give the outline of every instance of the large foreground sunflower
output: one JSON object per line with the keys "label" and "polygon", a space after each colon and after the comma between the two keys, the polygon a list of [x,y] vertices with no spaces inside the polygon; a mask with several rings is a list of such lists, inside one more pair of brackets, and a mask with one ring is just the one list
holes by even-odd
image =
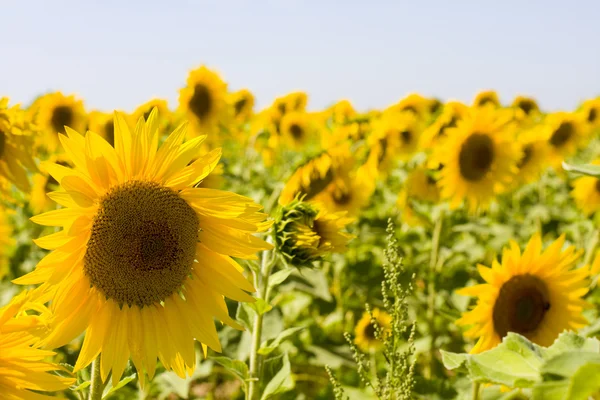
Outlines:
{"label": "large foreground sunflower", "polygon": [[194,128],[194,133],[206,134],[207,133],[213,133],[217,128],[219,122],[227,108],[227,85],[217,73],[204,66],[195,70],[191,71],[188,77],[186,87],[182,88],[179,93],[179,109],[184,112]]}
{"label": "large foreground sunflower", "polygon": [[441,197],[450,201],[451,208],[458,207],[465,199],[471,211],[486,207],[495,196],[503,191],[511,181],[517,171],[516,165],[519,158],[519,148],[513,139],[511,130],[508,124],[508,114],[498,112],[489,107],[474,109],[458,123],[457,127],[447,129],[448,137],[444,142],[444,146],[438,146],[434,152],[432,165],[443,165],[440,176]]}
{"label": "large foreground sunflower", "polygon": [[190,163],[200,150],[204,137],[199,137],[185,143],[186,125],[180,126],[158,147],[157,114],[154,110],[146,123],[138,123],[134,132],[130,131],[124,115],[115,112],[115,148],[91,131],[84,136],[70,129],[60,139],[74,165],[73,169],[54,164],[46,167],[63,189],[48,195],[64,208],[33,217],[32,221],[42,225],[63,227],[61,231],[36,240],[39,246],[53,251],[41,260],[33,272],[14,281],[20,284],[41,284],[51,295],[52,319],[48,320],[52,332],[44,339],[45,346],[63,346],[86,330],[84,342],[74,370],[81,370],[101,353],[101,376],[104,381],[111,370],[114,382],[118,382],[130,356],[143,384],[145,373],[151,378],[155,372],[157,356],[168,370],[172,369],[180,376],[191,373],[195,365],[194,339],[216,351],[221,351],[213,317],[235,328],[242,329],[229,315],[223,296],[239,301],[254,301],[249,294],[254,288],[241,273],[241,268],[231,257],[253,259],[257,251],[270,248],[267,243],[252,235],[269,227],[261,208],[250,199],[233,193],[193,186],[211,173],[220,159],[221,149],[215,150]]}
{"label": "large foreground sunflower", "polygon": [[[47,310],[42,305],[32,301],[31,292],[23,292],[12,299],[10,303],[0,309],[0,391],[2,399],[13,400],[42,400],[54,398],[39,392],[63,391],[76,381],[72,378],[62,377],[52,372],[63,369],[58,365],[45,361],[48,357],[54,356],[55,352],[43,350],[33,347],[39,340],[38,335],[44,324],[44,320]],[[31,310],[43,315],[39,316],[26,314]]]}
{"label": "large foreground sunflower", "polygon": [[465,336],[479,339],[471,352],[476,353],[496,347],[509,332],[521,334],[533,342],[543,346],[550,346],[564,329],[576,330],[587,324],[582,312],[589,304],[581,298],[588,292],[589,268],[572,269],[582,253],[571,246],[562,251],[565,240],[564,235],[555,241],[543,252],[541,236],[537,234],[532,237],[522,254],[517,243],[511,241],[510,246],[503,251],[501,264],[494,260],[491,269],[480,264],[477,269],[486,283],[462,289],[457,293],[478,297],[478,302],[474,309],[463,314],[456,324],[472,326],[465,332]]}

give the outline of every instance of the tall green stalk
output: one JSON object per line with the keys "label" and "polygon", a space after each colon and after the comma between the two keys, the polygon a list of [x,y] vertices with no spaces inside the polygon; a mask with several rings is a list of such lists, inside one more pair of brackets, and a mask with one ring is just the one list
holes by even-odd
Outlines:
{"label": "tall green stalk", "polygon": [[101,355],[99,354],[97,358],[93,361],[92,366],[91,381],[89,397],[89,400],[101,400],[106,383],[102,381],[101,372]]}

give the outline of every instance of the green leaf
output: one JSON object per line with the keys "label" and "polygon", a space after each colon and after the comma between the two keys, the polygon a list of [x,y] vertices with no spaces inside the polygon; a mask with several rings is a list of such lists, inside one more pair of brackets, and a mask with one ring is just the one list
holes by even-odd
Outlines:
{"label": "green leaf", "polygon": [[254,310],[249,307],[247,303],[239,303],[236,313],[236,320],[249,331],[252,332],[253,321],[254,317]]}
{"label": "green leaf", "polygon": [[84,389],[90,386],[91,382],[92,381],[86,381],[75,387],[71,388],[72,391],[79,391]]}
{"label": "green leaf", "polygon": [[273,307],[262,299],[258,297],[254,303],[244,303],[246,304],[255,311],[258,315],[262,315],[271,310]]}
{"label": "green leaf", "polygon": [[564,170],[570,172],[574,172],[590,176],[599,177],[600,175],[600,165],[587,164],[579,165],[573,165],[563,162],[562,165]]}
{"label": "green leaf", "polygon": [[245,383],[249,376],[248,366],[243,362],[238,360],[234,360],[228,357],[222,356],[218,356],[214,357],[209,357],[217,363],[221,365],[236,376],[238,377]]}
{"label": "green leaf", "polygon": [[[296,386],[291,375],[291,367],[287,353],[286,353],[281,357],[275,357],[276,360],[281,362],[281,365],[277,373],[273,376],[264,389],[260,400],[266,400],[272,398],[274,395],[292,390]],[[266,365],[269,360],[266,360],[265,363]]]}
{"label": "green leaf", "polygon": [[449,352],[442,350],[440,350],[442,357],[442,361],[445,367],[450,370],[454,370],[464,365],[467,361],[468,354],[460,353],[455,353]]}
{"label": "green leaf", "polygon": [[269,277],[269,285],[267,285],[271,288],[276,286],[284,282],[295,269],[293,268],[285,268],[273,274]]}
{"label": "green leaf", "polygon": [[258,351],[259,354],[263,355],[267,355],[276,349],[282,342],[296,333],[305,328],[301,327],[296,327],[294,328],[290,328],[283,331],[274,339],[263,342],[263,343]]}
{"label": "green leaf", "polygon": [[137,375],[134,373],[120,380],[118,384],[113,387],[109,381],[109,383],[105,389],[102,396],[102,399],[106,399],[108,398],[117,391],[135,379]]}
{"label": "green leaf", "polygon": [[572,351],[558,355],[549,360],[542,366],[541,371],[542,374],[550,374],[565,377],[571,377],[581,368],[587,364],[596,364],[600,365],[600,354],[596,353]]}

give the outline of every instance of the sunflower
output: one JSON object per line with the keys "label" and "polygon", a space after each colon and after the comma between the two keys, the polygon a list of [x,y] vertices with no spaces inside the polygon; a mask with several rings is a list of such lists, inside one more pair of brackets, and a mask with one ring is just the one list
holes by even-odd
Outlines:
{"label": "sunflower", "polygon": [[418,150],[420,141],[421,125],[414,113],[404,112],[397,113],[387,112],[374,124],[373,133],[369,138],[370,149],[369,158],[376,158],[376,163],[380,172],[386,172],[393,168],[398,160],[406,161]]}
{"label": "sunflower", "polygon": [[96,111],[92,111],[89,115],[89,120],[88,129],[95,133],[99,135],[104,139],[112,146],[114,146],[114,127],[113,114]]}
{"label": "sunflower", "polygon": [[0,208],[0,280],[9,273],[9,262],[8,251],[9,247],[13,245],[14,241],[13,236],[13,230],[12,226],[9,222],[7,212],[2,208]]}
{"label": "sunflower", "polygon": [[572,155],[582,146],[586,139],[586,131],[580,115],[563,112],[558,112],[547,116],[543,123],[544,133],[548,139],[549,149],[549,164],[555,168],[560,168],[562,162],[566,158]]}
{"label": "sunflower", "polygon": [[346,174],[353,164],[353,159],[348,146],[342,145],[324,152],[310,159],[301,165],[296,169],[288,180],[280,196],[279,201],[279,205],[286,205],[298,197],[302,197],[306,202],[312,199],[331,184],[337,176]]}
{"label": "sunflower", "polygon": [[115,112],[115,149],[94,132],[82,135],[70,129],[60,140],[74,165],[73,169],[54,164],[47,165],[49,173],[60,183],[62,190],[50,193],[50,197],[64,207],[33,217],[32,222],[47,226],[59,226],[65,229],[35,241],[39,246],[53,251],[41,260],[33,272],[15,280],[19,284],[39,284],[50,293],[53,316],[48,322],[52,332],[42,341],[45,346],[56,347],[64,345],[86,330],[85,339],[74,370],[79,371],[101,354],[101,376],[104,381],[112,370],[113,383],[118,382],[130,356],[143,385],[146,374],[153,378],[157,356],[166,368],[183,377],[195,367],[194,339],[216,351],[222,351],[212,317],[238,329],[243,328],[228,315],[223,296],[239,301],[254,301],[249,294],[254,288],[241,273],[241,267],[231,258],[256,259],[255,252],[272,247],[253,235],[270,228],[260,207],[248,198],[224,191],[193,187],[215,169],[222,151],[217,149],[189,164],[201,147],[205,136],[184,143],[186,124],[181,125],[158,147],[158,114],[153,110],[147,122],[137,125],[134,132],[130,132],[125,115]]}
{"label": "sunflower", "polygon": [[46,134],[40,138],[42,141],[41,145],[50,152],[54,152],[59,146],[59,141],[58,134],[65,134],[65,126],[82,132],[85,128],[87,123],[85,110],[82,101],[77,99],[74,95],[65,96],[60,92],[55,92],[43,96],[36,102],[36,106],[33,109],[37,126]]}
{"label": "sunflower", "polygon": [[518,172],[518,183],[530,183],[537,180],[548,165],[548,161],[549,147],[546,134],[541,130],[536,127],[530,127],[519,132],[516,136],[521,149],[521,156],[517,164]]}
{"label": "sunflower", "polygon": [[597,99],[592,99],[584,102],[582,106],[580,111],[583,115],[583,118],[590,128],[594,129],[600,126],[600,98],[595,98]]}
{"label": "sunflower", "polygon": [[513,100],[512,107],[521,110],[526,116],[530,116],[540,112],[539,107],[537,103],[534,98],[522,96],[518,96]]}
{"label": "sunflower", "polygon": [[432,124],[424,130],[421,136],[421,147],[428,149],[435,147],[446,135],[446,129],[456,127],[457,123],[461,120],[468,110],[467,106],[457,101],[452,101],[444,105],[442,111]]}
{"label": "sunflower", "polygon": [[[30,129],[23,111],[17,106],[8,108],[8,98],[0,98],[0,185],[4,188],[7,182],[14,184],[20,191],[29,192],[30,184],[27,174],[27,170],[35,171],[36,167],[32,157],[32,147],[33,142]],[[6,179],[6,183],[1,181]]]}
{"label": "sunflower", "polygon": [[233,112],[233,116],[236,121],[244,123],[248,121],[252,115],[255,102],[254,95],[250,91],[246,89],[242,89],[229,95],[228,99],[231,106]]}
{"label": "sunflower", "polygon": [[448,136],[443,145],[434,150],[431,165],[443,165],[440,175],[441,198],[449,200],[451,208],[456,208],[466,199],[470,210],[474,212],[479,208],[485,208],[496,195],[502,192],[511,181],[517,171],[517,164],[519,157],[519,148],[512,138],[512,129],[509,123],[510,117],[509,113],[500,112],[488,107],[470,110],[469,114],[458,123],[457,127],[448,129]]}
{"label": "sunflower", "polygon": [[[4,399],[18,400],[22,399],[40,400],[54,398],[38,392],[63,391],[75,382],[74,378],[61,377],[52,372],[64,369],[59,366],[43,360],[56,354],[54,352],[39,349],[33,346],[40,340],[38,336],[43,328],[47,310],[42,305],[35,302],[30,292],[23,292],[12,299],[10,303],[0,309],[0,390]],[[43,314],[39,316],[26,314],[30,310]]]}
{"label": "sunflower", "polygon": [[311,120],[309,115],[307,113],[294,111],[285,114],[281,120],[280,131],[286,142],[289,143],[292,148],[297,150],[301,150],[306,147],[311,138],[312,134]]}
{"label": "sunflower", "polygon": [[326,111],[326,113],[333,124],[338,125],[347,123],[358,114],[354,108],[349,100],[341,100],[330,106]]}
{"label": "sunflower", "polygon": [[[574,199],[576,204],[586,215],[590,215],[600,210],[600,178],[589,176],[583,176],[576,179],[573,184],[574,187],[571,194]],[[591,163],[595,165],[600,165],[600,158]]]}
{"label": "sunflower", "polygon": [[[48,197],[48,193],[52,192],[59,189],[60,185],[48,172],[45,167],[48,163],[43,163],[40,167],[40,173],[34,174],[32,179],[33,181],[29,203],[31,209],[34,214],[38,214],[51,209],[56,208],[54,202]],[[53,156],[48,161],[64,166],[70,166],[70,164],[66,158],[62,155],[60,156]]]}
{"label": "sunflower", "polygon": [[354,173],[338,177],[319,194],[315,196],[313,202],[320,204],[321,207],[331,212],[339,212],[346,211],[350,215],[354,216],[358,214],[360,210],[369,204],[372,195],[375,189],[375,182],[371,175],[367,166],[364,165],[359,168]]}
{"label": "sunflower", "polygon": [[272,108],[279,118],[283,117],[286,113],[294,111],[301,112],[305,111],[306,109],[308,97],[305,92],[292,92],[282,97],[276,98],[271,108]]}
{"label": "sunflower", "polygon": [[140,118],[147,120],[150,114],[154,108],[157,108],[159,117],[165,122],[169,122],[172,118],[172,114],[168,106],[167,100],[158,98],[154,98],[142,104],[135,109],[131,115],[131,123],[134,127]]}
{"label": "sunflower", "polygon": [[179,93],[179,109],[186,114],[196,131],[200,133],[214,133],[217,129],[220,121],[227,109],[227,85],[216,72],[209,69],[205,66],[198,67],[198,69],[191,71],[188,77],[186,87],[182,88]]}
{"label": "sunflower", "polygon": [[383,113],[392,113],[396,114],[402,112],[406,112],[412,114],[416,117],[422,117],[430,111],[430,100],[417,93],[411,93],[397,103],[387,108]]}
{"label": "sunflower", "polygon": [[562,251],[566,237],[562,235],[542,252],[541,234],[535,234],[530,240],[523,254],[516,242],[510,241],[510,248],[503,249],[502,264],[494,261],[491,268],[479,265],[478,271],[486,283],[464,288],[458,291],[459,294],[478,297],[477,305],[474,309],[463,314],[456,324],[472,326],[464,333],[467,338],[480,338],[471,352],[477,353],[496,347],[509,332],[517,333],[542,346],[550,346],[562,331],[579,329],[587,323],[581,311],[589,305],[582,297],[588,292],[589,268],[572,269],[575,263],[582,253],[571,246]]}
{"label": "sunflower", "polygon": [[491,106],[498,107],[500,106],[500,101],[498,95],[495,91],[487,90],[489,91],[482,91],[477,94],[473,102],[473,107],[479,107],[491,105]]}
{"label": "sunflower", "polygon": [[440,194],[434,172],[436,172],[420,166],[410,172],[404,184],[404,188],[399,195],[396,204],[402,215],[402,220],[411,226],[423,225],[426,221],[418,215],[414,208],[413,201],[434,204],[438,203],[440,198]]}
{"label": "sunflower", "polygon": [[380,339],[376,338],[376,331],[372,320],[374,318],[382,335],[388,335],[391,331],[391,316],[387,313],[377,308],[372,310],[372,316],[367,312],[364,313],[362,317],[358,322],[355,328],[355,343],[364,352],[376,351],[382,347],[383,343]]}
{"label": "sunflower", "polygon": [[288,262],[296,266],[309,266],[312,262],[320,260],[329,253],[341,253],[346,251],[348,241],[355,237],[343,231],[353,219],[346,217],[346,212],[331,213],[315,205],[297,199],[282,208],[275,222],[275,230],[276,244],[278,249]]}

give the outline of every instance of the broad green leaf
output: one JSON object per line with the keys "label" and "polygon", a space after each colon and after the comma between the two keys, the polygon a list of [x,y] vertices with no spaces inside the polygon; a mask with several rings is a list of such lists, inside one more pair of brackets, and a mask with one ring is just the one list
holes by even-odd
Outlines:
{"label": "broad green leaf", "polygon": [[547,361],[541,368],[541,374],[550,374],[565,377],[571,377],[581,368],[587,364],[595,364],[600,365],[600,353],[583,352],[575,351],[560,354]]}
{"label": "broad green leaf", "polygon": [[255,311],[258,315],[262,315],[271,310],[273,307],[262,299],[258,297],[254,303],[244,303],[246,304]]}
{"label": "broad green leaf", "polygon": [[248,305],[248,303],[239,303],[236,313],[236,320],[249,331],[252,332],[252,329],[255,312]]}
{"label": "broad green leaf", "polygon": [[305,328],[301,327],[296,327],[294,328],[290,328],[285,330],[278,335],[275,339],[266,341],[262,344],[260,349],[257,352],[262,355],[267,355],[276,349],[282,342],[296,333]]}
{"label": "broad green leaf", "polygon": [[594,176],[596,177],[600,176],[600,165],[587,164],[579,165],[573,165],[563,162],[562,165],[564,170],[570,172],[574,172],[590,176]]}
{"label": "broad green leaf", "polygon": [[113,387],[110,383],[109,383],[105,389],[102,396],[102,399],[106,399],[108,398],[117,391],[135,379],[137,375],[134,373],[120,380],[118,384]]}
{"label": "broad green leaf", "polygon": [[268,383],[264,389],[260,400],[266,400],[272,398],[274,395],[292,390],[295,386],[294,380],[291,375],[291,367],[287,353],[281,358],[282,363],[281,367],[277,373],[272,378]]}
{"label": "broad green leaf", "polygon": [[533,400],[563,400],[567,399],[569,388],[569,381],[554,381],[544,382],[536,384],[533,388]]}
{"label": "broad green leaf", "polygon": [[442,361],[446,369],[452,370],[456,369],[462,366],[467,362],[468,354],[448,352],[443,350],[440,350],[442,357]]}
{"label": "broad green leaf", "polygon": [[586,400],[594,395],[600,395],[600,363],[591,363],[582,366],[573,376],[570,383],[570,391],[568,400]]}
{"label": "broad green leaf", "polygon": [[248,366],[243,362],[238,360],[234,360],[228,357],[224,357],[209,357],[217,363],[220,364],[228,370],[239,378],[245,383],[248,378]]}
{"label": "broad green leaf", "polygon": [[285,268],[273,274],[269,277],[269,287],[274,287],[284,282],[295,269],[293,268]]}

